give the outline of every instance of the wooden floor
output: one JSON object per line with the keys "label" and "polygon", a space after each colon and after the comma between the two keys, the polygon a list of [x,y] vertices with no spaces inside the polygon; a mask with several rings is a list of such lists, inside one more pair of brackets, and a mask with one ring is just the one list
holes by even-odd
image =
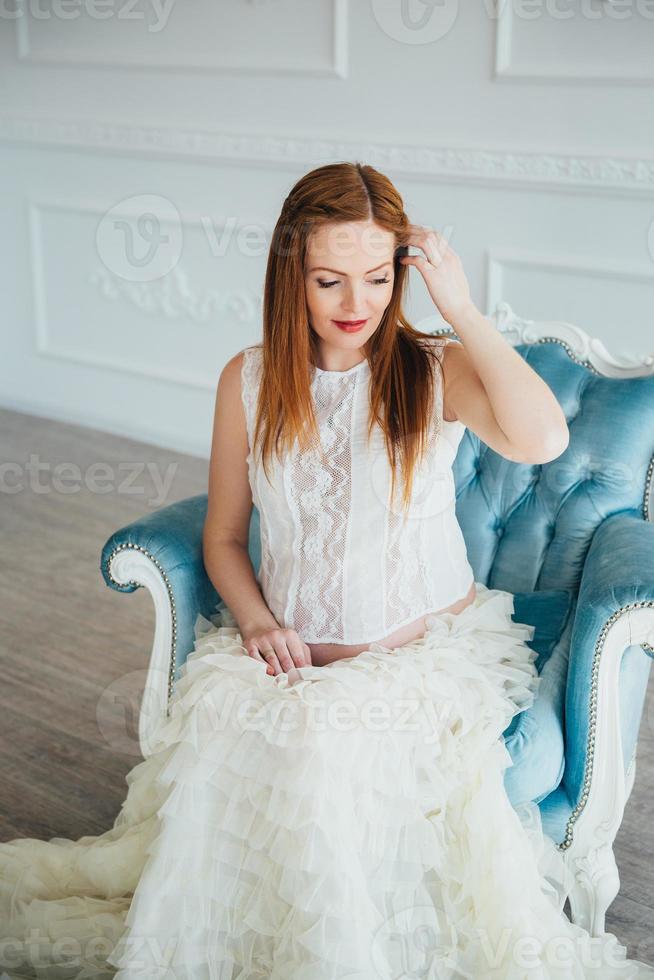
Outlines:
{"label": "wooden floor", "polygon": [[[0,841],[27,836],[43,839],[98,834],[111,827],[126,793],[125,774],[140,761],[135,718],[152,642],[154,615],[150,595],[143,589],[122,595],[106,587],[99,569],[101,547],[115,530],[149,512],[206,490],[207,462],[92,430],[0,409],[0,461],[19,464],[5,475],[1,498],[0,604],[0,766],[2,791],[0,801]],[[654,964],[654,820],[654,706],[652,670],[649,696],[641,727],[636,781],[615,846],[622,890],[607,914],[607,928],[628,946],[628,955]],[[165,493],[151,476],[154,471],[159,481],[172,480]],[[125,712],[125,697],[132,706],[131,716]],[[105,478],[93,485],[94,473]]]}

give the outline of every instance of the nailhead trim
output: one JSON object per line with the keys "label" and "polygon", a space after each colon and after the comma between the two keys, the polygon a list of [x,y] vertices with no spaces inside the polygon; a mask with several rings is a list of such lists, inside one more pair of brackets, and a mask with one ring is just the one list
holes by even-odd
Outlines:
{"label": "nailhead trim", "polygon": [[604,375],[587,360],[582,360],[577,357],[570,345],[560,338],[552,336],[546,336],[537,339],[536,341],[525,341],[525,343],[530,344],[536,343],[540,344],[548,342],[555,342],[559,344],[563,347],[570,358],[576,363],[586,368],[596,375],[603,377]]}
{"label": "nailhead trim", "polygon": [[111,574],[111,564],[115,556],[121,551],[128,549],[140,551],[149,558],[161,573],[167,589],[171,612],[172,626],[172,640],[169,666],[166,717],[170,717],[170,708],[174,683],[176,667],[177,622],[175,601],[169,579],[164,570],[163,566],[151,552],[141,546],[130,543],[122,543],[115,548],[108,557],[106,564],[107,576],[113,584],[120,588],[126,585],[132,585],[136,588],[141,588],[142,584],[132,580],[125,582],[118,582]]}
{"label": "nailhead trim", "polygon": [[[598,675],[600,658],[607,632],[616,620],[628,610],[644,607],[654,608],[654,601],[640,601],[623,606],[611,616],[603,626],[596,644],[593,662],[590,704],[590,721],[583,787],[581,798],[567,822],[564,841],[558,845],[559,850],[566,850],[571,846],[573,838],[573,826],[585,807],[589,793],[593,767],[593,758],[596,728],[596,712]],[[572,360],[599,376],[605,376],[587,360],[583,361],[576,356],[570,346],[560,338],[552,336],[538,338],[537,343],[554,342],[560,344]],[[654,472],[654,454],[649,463],[647,471],[642,506],[643,517],[646,521],[650,520],[649,502]],[[643,642],[642,647],[654,657],[654,648],[649,644]]]}
{"label": "nailhead trim", "polygon": [[645,520],[650,521],[651,519],[649,507],[650,497],[651,495],[652,481],[654,477],[654,454],[650,461],[647,472],[643,503],[643,512]]}
{"label": "nailhead trim", "polygon": [[[570,848],[573,838],[573,826],[586,805],[592,776],[596,723],[597,686],[600,657],[607,631],[620,616],[630,609],[645,607],[654,607],[654,601],[640,601],[623,606],[609,618],[602,628],[596,647],[593,661],[590,706],[590,722],[582,796],[567,822],[564,841],[556,846],[562,851]],[[123,543],[112,552],[107,561],[106,571],[109,578],[116,586],[132,585],[136,588],[142,587],[140,583],[131,580],[126,583],[115,580],[110,571],[111,562],[119,551],[129,548],[140,551],[148,557],[161,572],[167,588],[171,608],[172,622],[172,639],[169,672],[166,716],[169,717],[174,680],[176,659],[176,642],[177,638],[175,602],[169,580],[160,563],[151,552],[140,546],[129,543]],[[568,344],[556,337],[538,338],[537,343],[556,342],[562,346],[572,360],[596,374],[602,375],[593,365],[576,357]],[[648,466],[643,504],[643,513],[645,520],[649,520],[649,498],[652,481],[654,477],[654,454]],[[640,645],[654,656],[654,649],[650,644],[644,643]],[[446,331],[455,335],[454,331]]]}
{"label": "nailhead trim", "polygon": [[[556,846],[562,851],[567,849],[572,845],[574,824],[585,807],[589,792],[593,769],[593,760],[596,726],[597,686],[601,653],[607,633],[615,621],[626,612],[632,609],[647,607],[654,608],[654,601],[644,600],[628,604],[622,607],[611,616],[602,627],[596,646],[593,660],[590,705],[590,724],[587,745],[586,764],[582,794],[579,802],[573,811],[567,823],[564,841]],[[142,587],[137,581],[119,582],[110,573],[111,562],[118,552],[128,548],[140,551],[152,561],[161,572],[165,582],[171,606],[173,629],[168,684],[168,691],[166,716],[169,717],[174,680],[176,657],[176,641],[177,637],[175,604],[171,586],[160,562],[147,549],[127,542],[118,546],[110,555],[107,561],[107,575],[116,586],[132,585],[137,588]],[[654,656],[654,648],[649,644],[643,642],[642,646]]]}
{"label": "nailhead trim", "polygon": [[[593,769],[597,706],[597,689],[601,654],[608,631],[616,621],[625,613],[633,609],[642,608],[654,608],[654,600],[643,600],[627,604],[612,614],[602,627],[595,648],[592,670],[590,704],[590,722],[586,756],[586,763],[581,797],[568,820],[565,833],[564,841],[557,845],[558,849],[562,851],[569,848],[573,840],[573,827],[579,816],[585,807],[588,798]],[[640,644],[645,648],[654,654],[652,647],[648,644]]]}

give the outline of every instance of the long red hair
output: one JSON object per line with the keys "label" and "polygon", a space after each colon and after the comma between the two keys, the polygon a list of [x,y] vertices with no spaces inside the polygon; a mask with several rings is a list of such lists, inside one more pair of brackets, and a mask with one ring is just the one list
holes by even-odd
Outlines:
{"label": "long red hair", "polygon": [[414,468],[426,449],[426,438],[434,406],[432,357],[442,369],[430,343],[435,335],[419,331],[407,321],[402,308],[410,268],[399,262],[400,249],[407,244],[408,220],[401,196],[389,179],[370,165],[346,162],[321,166],[300,177],[286,198],[272,236],[264,284],[262,373],[254,437],[255,446],[260,438],[264,471],[274,449],[279,454],[292,447],[296,439],[303,450],[320,443],[310,390],[312,366],[318,363],[319,340],[309,323],[305,289],[305,260],[309,235],[324,224],[372,220],[395,236],[394,283],[391,299],[375,332],[362,349],[370,366],[370,405],[368,437],[376,423],[382,427],[391,471],[391,499],[395,492],[398,464],[404,476],[403,506],[406,511],[410,503]]}

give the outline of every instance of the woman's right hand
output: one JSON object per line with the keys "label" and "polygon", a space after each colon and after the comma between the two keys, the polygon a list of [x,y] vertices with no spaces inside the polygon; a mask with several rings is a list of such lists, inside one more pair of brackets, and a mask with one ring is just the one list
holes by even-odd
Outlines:
{"label": "woman's right hand", "polygon": [[267,664],[267,673],[274,675],[284,672],[286,673],[294,667],[300,667],[312,664],[310,647],[301,640],[295,629],[278,627],[252,631],[242,638],[243,644],[249,656]]}

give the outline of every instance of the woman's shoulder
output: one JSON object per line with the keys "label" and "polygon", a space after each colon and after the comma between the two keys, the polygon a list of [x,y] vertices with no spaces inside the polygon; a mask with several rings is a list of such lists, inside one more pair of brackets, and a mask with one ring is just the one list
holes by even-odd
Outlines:
{"label": "woman's shoulder", "polygon": [[263,345],[259,343],[257,344],[249,345],[234,355],[228,363],[233,366],[233,370],[241,375],[244,380],[251,381],[262,364]]}
{"label": "woman's shoulder", "polygon": [[242,399],[249,416],[255,407],[261,382],[263,362],[262,356],[264,347],[260,343],[247,346],[235,357],[240,383]]}
{"label": "woman's shoulder", "polygon": [[260,356],[263,352],[263,346],[262,342],[257,342],[259,343],[252,344],[245,347],[235,356],[244,359]]}
{"label": "woman's shoulder", "polygon": [[446,362],[451,365],[449,371],[456,370],[458,356],[455,352],[451,358],[450,355],[455,351],[462,351],[464,347],[461,341],[450,334],[447,335],[440,334],[431,336],[428,345],[433,351],[435,356],[444,370]]}
{"label": "woman's shoulder", "polygon": [[240,392],[244,402],[248,402],[254,391],[260,368],[260,358],[257,354],[257,348],[262,345],[251,345],[238,352],[226,361],[220,375],[219,384],[235,392]]}

